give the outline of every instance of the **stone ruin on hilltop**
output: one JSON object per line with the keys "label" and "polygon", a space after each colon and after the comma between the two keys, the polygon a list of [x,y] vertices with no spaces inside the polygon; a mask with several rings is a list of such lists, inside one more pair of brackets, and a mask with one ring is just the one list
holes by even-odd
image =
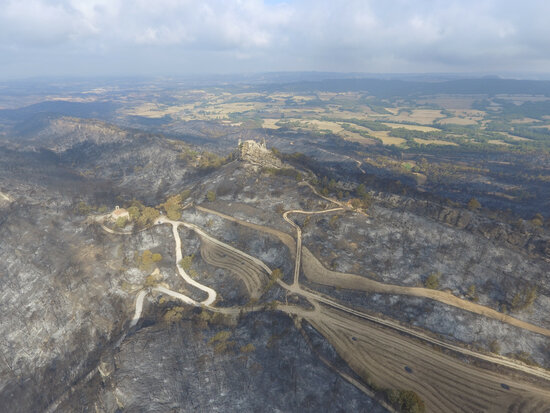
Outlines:
{"label": "stone ruin on hilltop", "polygon": [[237,158],[241,161],[262,167],[275,168],[282,168],[282,163],[271,151],[267,149],[265,139],[261,139],[263,140],[259,143],[253,140],[247,140],[243,142],[239,141],[237,153]]}

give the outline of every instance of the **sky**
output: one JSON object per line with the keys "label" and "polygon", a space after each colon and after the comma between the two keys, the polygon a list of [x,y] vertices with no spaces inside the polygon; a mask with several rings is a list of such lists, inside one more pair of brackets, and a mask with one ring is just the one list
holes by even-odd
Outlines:
{"label": "sky", "polygon": [[540,0],[225,0],[0,0],[0,79],[46,76],[93,76],[223,74],[292,71],[383,73],[550,73],[550,1]]}

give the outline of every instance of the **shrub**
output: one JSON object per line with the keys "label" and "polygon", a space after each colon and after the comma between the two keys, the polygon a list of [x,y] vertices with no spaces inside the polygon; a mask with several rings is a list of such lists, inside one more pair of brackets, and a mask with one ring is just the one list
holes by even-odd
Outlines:
{"label": "shrub", "polygon": [[536,227],[540,227],[543,225],[544,221],[544,217],[539,213],[538,213],[534,215],[535,216],[531,219],[530,224]]}
{"label": "shrub", "polygon": [[338,226],[337,220],[338,222],[339,216],[337,215],[333,215],[329,220],[329,226],[334,230],[336,230]]}
{"label": "shrub", "polygon": [[468,201],[467,208],[472,211],[479,210],[477,209],[481,208],[481,204],[479,202],[476,198],[472,198],[469,202]]}
{"label": "shrub", "polygon": [[519,311],[527,309],[532,306],[537,297],[537,286],[528,287],[530,286],[524,286],[521,290],[517,292],[512,299],[511,303],[511,311]]}
{"label": "shrub", "polygon": [[529,353],[522,351],[519,352],[510,354],[511,357],[524,363],[531,366],[538,366],[538,364],[532,357]]}
{"label": "shrub", "polygon": [[489,343],[489,349],[492,353],[496,354],[500,354],[501,348],[500,343],[496,340],[494,340]]}
{"label": "shrub", "polygon": [[222,157],[216,154],[209,152],[201,152],[200,158],[198,164],[198,168],[204,170],[212,170],[220,167],[225,164],[229,162],[233,159],[231,154],[226,157]]}
{"label": "shrub", "polygon": [[246,345],[241,347],[240,350],[243,353],[249,353],[255,351],[256,348],[255,348],[254,344],[250,343]]}
{"label": "shrub", "polygon": [[357,209],[361,207],[362,205],[362,201],[356,198],[352,198],[350,201],[352,208]]}
{"label": "shrub", "polygon": [[127,210],[131,219],[135,221],[136,220],[140,217],[140,209],[136,206],[132,206],[127,209]]}
{"label": "shrub", "polygon": [[152,225],[154,222],[160,215],[159,211],[153,208],[149,207],[145,207],[141,212],[141,214],[137,221],[138,226],[142,228],[146,227],[148,225]]}
{"label": "shrub", "polygon": [[207,192],[206,197],[209,202],[214,202],[216,199],[216,192],[212,190]]}
{"label": "shrub", "polygon": [[264,292],[265,292],[272,288],[278,280],[282,278],[283,274],[282,269],[278,268],[272,271],[269,277],[269,278],[268,282],[264,288]]}
{"label": "shrub", "polygon": [[142,271],[146,271],[144,272],[150,271],[153,264],[162,260],[162,255],[158,253],[153,253],[149,250],[145,250],[140,256],[138,255],[137,260],[138,268]]}
{"label": "shrub", "polygon": [[127,218],[125,217],[119,217],[116,221],[115,226],[120,229],[125,227],[127,223]]}
{"label": "shrub", "polygon": [[402,412],[407,413],[425,413],[425,404],[423,400],[414,391],[408,390],[397,390],[389,389],[384,392],[387,399],[390,404],[397,408]]}
{"label": "shrub", "polygon": [[217,341],[226,340],[231,337],[232,333],[231,331],[225,330],[226,331],[221,331],[219,332],[209,340],[209,343],[213,343]]}
{"label": "shrub", "polygon": [[477,296],[476,288],[474,284],[473,284],[471,285],[470,285],[466,294],[469,299],[475,302],[477,302],[479,299],[478,294]]}
{"label": "shrub", "polygon": [[169,197],[166,202],[160,205],[165,211],[168,218],[172,220],[179,220],[181,217],[181,196],[180,194]]}
{"label": "shrub", "polygon": [[177,311],[177,309],[170,309],[164,314],[163,319],[166,322],[174,323],[177,322],[181,320],[183,315],[181,311]]}
{"label": "shrub", "polygon": [[84,201],[80,201],[76,207],[75,209],[77,214],[82,215],[87,215],[91,212],[92,208],[91,206],[87,205]]}
{"label": "shrub", "polygon": [[184,271],[188,271],[190,269],[193,262],[194,257],[194,253],[190,255],[186,256],[181,259],[179,264],[182,267]]}
{"label": "shrub", "polygon": [[437,272],[434,272],[429,275],[426,279],[424,283],[426,288],[433,289],[438,289],[440,284],[440,279],[441,273]]}
{"label": "shrub", "polygon": [[367,195],[367,193],[366,188],[364,184],[360,184],[356,189],[355,191],[357,196],[360,198],[362,198]]}
{"label": "shrub", "polygon": [[182,202],[186,200],[190,195],[191,194],[191,190],[188,189],[183,191],[180,194],[180,199]]}

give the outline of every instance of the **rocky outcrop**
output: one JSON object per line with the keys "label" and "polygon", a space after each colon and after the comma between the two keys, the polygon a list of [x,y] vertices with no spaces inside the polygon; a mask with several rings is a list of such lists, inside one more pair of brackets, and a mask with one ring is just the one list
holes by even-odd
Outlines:
{"label": "rocky outcrop", "polygon": [[282,167],[282,163],[266,146],[265,141],[258,143],[252,140],[248,140],[243,142],[239,142],[237,153],[237,158],[241,161],[262,167],[273,168],[278,168]]}

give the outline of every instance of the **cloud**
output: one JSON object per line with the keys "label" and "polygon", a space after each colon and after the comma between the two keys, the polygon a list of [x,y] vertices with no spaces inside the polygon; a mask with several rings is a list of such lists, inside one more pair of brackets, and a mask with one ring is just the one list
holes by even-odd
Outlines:
{"label": "cloud", "polygon": [[513,1],[509,0],[397,0],[390,2],[367,0],[349,0],[342,2],[327,0],[262,1],[257,0],[0,0],[0,50],[7,62],[0,74],[6,76],[13,72],[22,73],[18,66],[27,62],[27,72],[47,70],[53,73],[91,74],[91,68],[100,66],[100,73],[134,71],[155,71],[160,68],[150,58],[163,63],[164,73],[193,72],[308,70],[324,70],[369,72],[538,70],[549,71],[550,63],[547,43],[550,33],[546,18],[550,13],[550,3],[540,0]]}

